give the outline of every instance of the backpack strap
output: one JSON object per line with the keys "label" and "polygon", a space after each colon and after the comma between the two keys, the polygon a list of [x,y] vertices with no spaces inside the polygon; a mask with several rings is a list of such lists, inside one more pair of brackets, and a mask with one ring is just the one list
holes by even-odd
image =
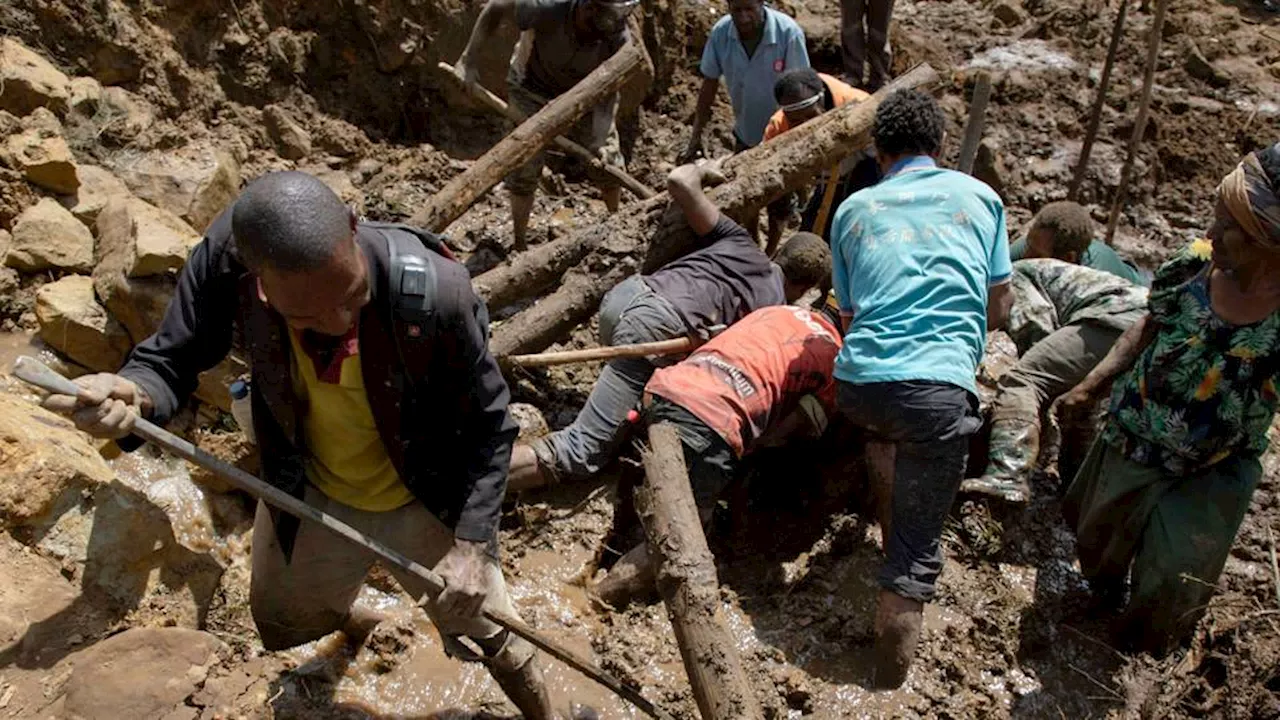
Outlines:
{"label": "backpack strap", "polygon": [[429,259],[422,254],[425,248],[451,260],[452,254],[439,236],[411,226],[385,223],[366,223],[382,234],[387,242],[390,265],[391,317],[394,339],[401,365],[405,369],[404,380],[411,389],[416,389],[416,379],[429,376],[437,337],[436,323],[440,307],[437,273]]}

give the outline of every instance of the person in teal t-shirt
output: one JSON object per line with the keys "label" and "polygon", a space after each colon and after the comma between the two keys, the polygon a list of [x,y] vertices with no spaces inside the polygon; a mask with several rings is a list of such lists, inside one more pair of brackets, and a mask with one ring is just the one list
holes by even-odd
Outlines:
{"label": "person in teal t-shirt", "polygon": [[1107,272],[1139,285],[1150,286],[1151,278],[1124,259],[1107,244],[1095,240],[1093,222],[1087,210],[1079,204],[1068,201],[1059,201],[1045,206],[1034,218],[1026,237],[1015,242],[1009,249],[1012,261],[1040,258],[1054,258]]}
{"label": "person in teal t-shirt", "polygon": [[884,180],[849,197],[838,209],[832,225],[833,285],[846,340],[835,364],[840,412],[868,435],[867,463],[875,488],[886,557],[879,574],[880,589],[875,625],[875,685],[896,688],[906,679],[919,637],[924,603],[931,601],[942,565],[940,533],[967,465],[968,437],[979,430],[975,375],[984,350],[987,328],[1003,326],[1011,305],[1009,248],[1002,202],[989,186],[963,173],[937,167],[935,161],[942,144],[946,118],[932,96],[911,89],[890,94],[876,111],[872,135]]}

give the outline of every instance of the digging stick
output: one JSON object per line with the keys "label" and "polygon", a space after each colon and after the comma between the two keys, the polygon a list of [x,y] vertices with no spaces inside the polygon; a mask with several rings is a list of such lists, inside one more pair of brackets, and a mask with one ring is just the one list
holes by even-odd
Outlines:
{"label": "digging stick", "polygon": [[[241,490],[296,517],[314,522],[353,543],[372,552],[380,558],[419,577],[427,583],[433,596],[438,594],[446,587],[439,575],[396,550],[277,488],[214,456],[147,420],[138,416],[135,421],[133,434],[222,477]],[[643,697],[639,692],[606,673],[592,662],[527,626],[521,620],[483,609],[483,617],[497,624],[572,667],[634,705],[651,717],[666,720],[673,717]],[[80,387],[32,357],[17,358],[13,372],[15,376],[31,385],[51,393],[78,396]]]}
{"label": "digging stick", "polygon": [[674,425],[660,422],[649,428],[649,447],[642,451],[646,483],[636,491],[636,505],[645,530],[649,555],[655,568],[657,585],[669,614],[684,665],[701,717],[705,720],[755,720],[764,716],[745,672],[723,612],[714,558],[709,550],[688,477],[683,447]]}
{"label": "digging stick", "polygon": [[642,66],[645,55],[635,40],[630,40],[571,89],[552,100],[535,114],[527,119],[478,159],[466,170],[453,178],[428,201],[427,205],[412,216],[408,223],[440,233],[468,209],[474,202],[506,176],[530,160],[547,144],[567,130],[582,116],[602,100],[621,89]]}
{"label": "digging stick", "polygon": [[610,359],[675,354],[686,352],[696,346],[697,342],[693,338],[685,337],[659,341],[626,345],[598,347],[567,351],[549,352],[534,354],[516,355],[498,359],[501,363],[527,368],[542,367]]}
{"label": "digging stick", "polygon": [[1122,37],[1128,7],[1130,0],[1121,0],[1117,15],[1114,23],[1108,48],[1089,122],[1067,196],[1068,200],[1075,201],[1078,196],[1100,125],[1100,121],[1119,44]]}
{"label": "digging stick", "polygon": [[[621,169],[604,163],[593,152],[579,144],[561,136],[557,136],[551,141],[557,148],[577,158],[595,170],[606,173],[613,177],[638,198],[645,199],[654,196],[655,192]],[[512,120],[518,124],[523,122],[526,118],[496,95],[480,85],[472,85],[461,81],[454,72],[453,66],[441,61],[437,67],[459,82],[457,82],[472,98],[485,107]]]}
{"label": "digging stick", "polygon": [[1162,36],[1162,29],[1169,0],[1157,0],[1148,43],[1146,62],[1139,107],[1115,199],[1112,206],[1105,240],[1108,245],[1112,244],[1122,207],[1125,201],[1135,159],[1143,137],[1148,117],[1155,69],[1158,61],[1158,54]]}
{"label": "digging stick", "polygon": [[969,114],[959,154],[957,169],[961,172],[971,175],[982,137],[985,124],[985,115],[991,92],[991,75],[985,71],[978,71],[975,80],[975,87],[969,109]]}

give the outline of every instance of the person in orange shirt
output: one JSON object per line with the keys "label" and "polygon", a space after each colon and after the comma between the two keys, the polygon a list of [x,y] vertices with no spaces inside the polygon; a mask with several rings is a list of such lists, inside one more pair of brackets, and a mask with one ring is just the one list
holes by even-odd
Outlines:
{"label": "person in orange shirt", "polygon": [[[787,221],[800,213],[800,229],[819,235],[829,242],[830,221],[840,202],[857,190],[875,184],[879,179],[879,173],[873,157],[864,152],[858,152],[831,168],[825,177],[816,183],[802,214],[797,193],[790,193],[768,205],[768,223],[766,251],[771,256],[776,249]],[[835,78],[807,67],[786,72],[775,82],[774,93],[780,108],[771,118],[764,132],[764,143],[836,107],[865,100],[870,95]]]}

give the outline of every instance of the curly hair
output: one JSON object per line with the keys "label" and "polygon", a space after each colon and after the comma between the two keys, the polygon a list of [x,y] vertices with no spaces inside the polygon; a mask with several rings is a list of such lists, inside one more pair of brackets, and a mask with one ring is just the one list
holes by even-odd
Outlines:
{"label": "curly hair", "polygon": [[780,268],[784,276],[789,282],[806,287],[812,287],[830,276],[832,263],[830,249],[822,238],[810,232],[798,232],[791,236],[775,256],[774,260]]}
{"label": "curly hair", "polygon": [[885,156],[916,155],[937,155],[941,150],[945,129],[945,116],[933,96],[913,89],[905,89],[894,92],[882,102],[875,113],[873,135],[876,151]]}
{"label": "curly hair", "polygon": [[1082,206],[1074,202],[1066,201],[1059,201],[1047,205],[1039,211],[1033,219],[1030,228],[1031,232],[1042,230],[1049,233],[1052,237],[1055,257],[1068,252],[1083,253],[1094,239],[1094,227],[1089,212]]}

